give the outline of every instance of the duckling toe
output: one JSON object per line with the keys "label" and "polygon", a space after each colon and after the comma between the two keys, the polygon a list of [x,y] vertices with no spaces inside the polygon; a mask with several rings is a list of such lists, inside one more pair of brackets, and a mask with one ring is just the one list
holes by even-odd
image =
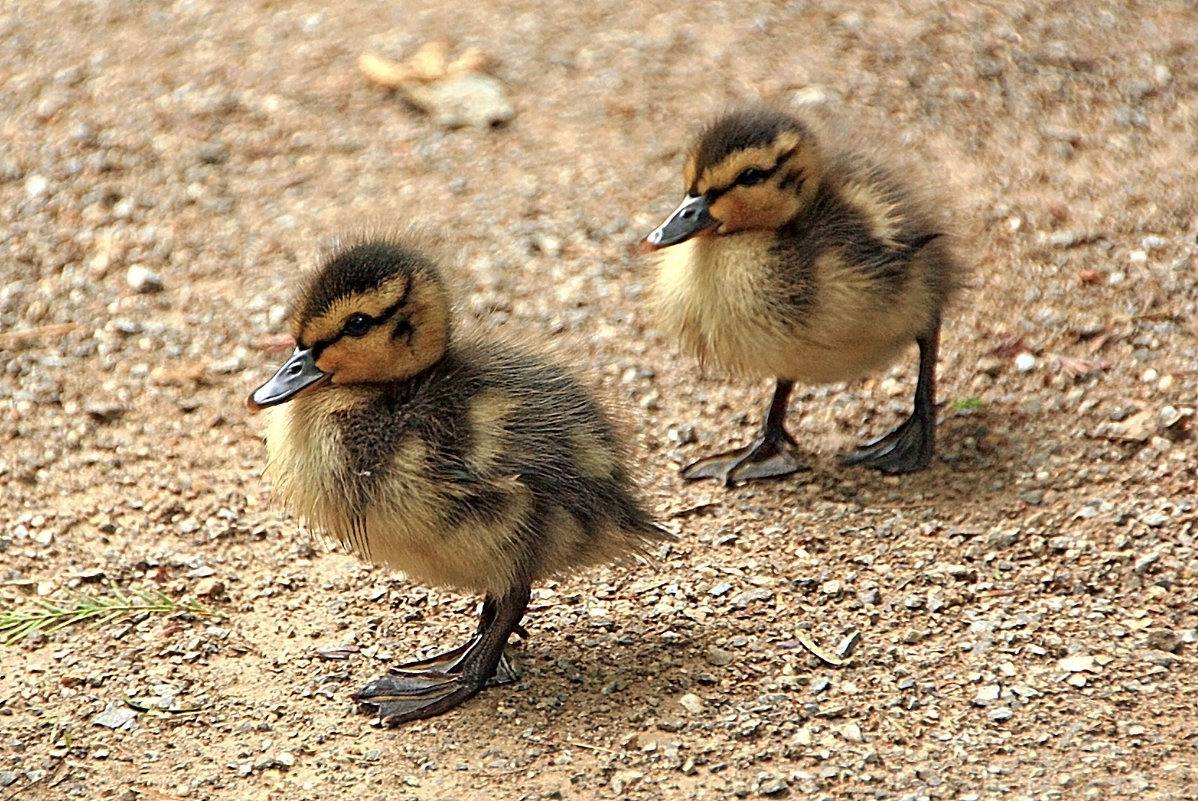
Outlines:
{"label": "duckling toe", "polygon": [[809,469],[809,466],[799,461],[797,457],[788,449],[763,458],[743,462],[732,469],[728,474],[726,481],[730,483],[762,479],[783,477],[805,469]]}
{"label": "duckling toe", "polygon": [[477,641],[476,637],[451,650],[424,659],[405,662],[391,668],[389,673],[396,674],[419,673],[423,672],[436,673],[451,673],[460,672],[461,662],[470,649]]}
{"label": "duckling toe", "polygon": [[904,423],[885,435],[863,445],[845,458],[845,463],[851,465],[862,465],[890,474],[901,474],[922,470],[930,464],[934,449],[934,421],[925,415],[912,414]]}
{"label": "duckling toe", "polygon": [[[463,663],[473,648],[478,645],[479,637],[477,636],[453,649],[421,660],[411,661],[392,667],[389,672],[395,675],[430,673],[452,674],[461,672]],[[520,677],[513,666],[506,649],[501,656],[494,675],[488,680],[488,686],[493,686],[512,683]],[[518,627],[520,632],[524,632],[523,627]]]}
{"label": "duckling toe", "polygon": [[379,718],[384,724],[393,726],[409,721],[441,714],[471,698],[485,686],[486,680],[473,679],[462,673],[442,673],[430,671],[412,671],[388,675],[369,683],[352,697],[367,710],[377,710]]}
{"label": "duckling toe", "polygon": [[790,436],[783,431],[780,436],[762,436],[746,447],[701,459],[683,468],[681,475],[686,481],[713,478],[723,481],[726,487],[734,483],[760,479],[783,477],[808,468],[798,457],[797,448]]}

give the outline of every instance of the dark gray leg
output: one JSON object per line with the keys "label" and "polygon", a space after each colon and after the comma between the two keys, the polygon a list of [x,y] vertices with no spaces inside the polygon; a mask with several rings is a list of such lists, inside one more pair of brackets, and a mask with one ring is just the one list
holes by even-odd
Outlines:
{"label": "dark gray leg", "polygon": [[938,354],[939,320],[930,332],[917,338],[920,353],[918,377],[912,413],[909,418],[891,432],[863,445],[845,459],[847,464],[860,464],[892,474],[914,472],[928,467],[934,452],[936,417],[934,401],[936,363]]}
{"label": "dark gray leg", "polygon": [[807,467],[798,459],[797,445],[784,426],[789,396],[793,387],[793,381],[778,379],[771,403],[761,434],[749,446],[698,460],[682,469],[683,479],[718,478],[730,487],[734,482],[785,476]]}

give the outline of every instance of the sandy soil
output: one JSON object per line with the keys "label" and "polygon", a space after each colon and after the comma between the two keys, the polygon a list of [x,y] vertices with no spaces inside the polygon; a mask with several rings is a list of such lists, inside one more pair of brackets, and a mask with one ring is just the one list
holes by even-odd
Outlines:
{"label": "sandy soil", "polygon": [[[349,3],[93,2],[6,3],[0,28],[0,611],[116,586],[196,599],[222,617],[148,614],[36,636],[0,650],[0,799],[470,799],[794,797],[924,799],[1198,798],[1193,711],[1198,704],[1195,447],[1198,232],[1198,11],[1192,2],[629,3]],[[456,268],[462,311],[586,366],[628,420],[649,501],[681,538],[656,564],[604,569],[537,589],[518,656],[524,677],[436,720],[385,730],[355,711],[349,694],[396,660],[467,636],[475,601],[411,583],[322,548],[268,497],[262,445],[242,401],[287,350],[282,313],[295,279],[342,233],[417,224],[433,235]],[[961,246],[977,271],[943,333],[940,454],[930,471],[895,479],[840,466],[838,455],[906,414],[916,359],[861,384],[798,391],[790,417],[814,469],[790,480],[732,489],[679,482],[677,466],[759,426],[769,386],[701,372],[655,329],[644,293],[653,267],[633,246],[679,200],[682,147],[713,112],[759,98],[819,102],[877,132],[957,202]],[[445,130],[358,74],[363,51],[401,57],[443,35],[483,49],[510,93],[517,116],[502,128]],[[860,642],[842,667],[820,662],[803,643],[829,651],[855,632]],[[158,274],[162,291],[137,292],[140,271]]]}

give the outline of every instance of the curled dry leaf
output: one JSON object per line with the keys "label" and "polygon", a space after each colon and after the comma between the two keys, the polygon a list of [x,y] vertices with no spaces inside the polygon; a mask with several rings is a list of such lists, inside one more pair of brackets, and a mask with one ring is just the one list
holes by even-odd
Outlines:
{"label": "curled dry leaf", "polygon": [[999,342],[990,350],[990,354],[1004,358],[1009,358],[1023,352],[1030,352],[1030,350],[1018,333],[1009,333],[1002,336]]}
{"label": "curled dry leaf", "polygon": [[159,386],[204,386],[209,384],[208,366],[204,363],[199,361],[189,361],[167,365],[160,365],[152,370],[149,377],[150,383]]}
{"label": "curled dry leaf", "polygon": [[353,654],[360,652],[360,648],[352,644],[344,644],[336,647],[318,649],[317,653],[320,658],[327,660],[343,660],[347,659]]}
{"label": "curled dry leaf", "polygon": [[387,88],[404,90],[416,85],[426,84],[471,73],[486,73],[490,62],[478,47],[470,47],[451,60],[452,42],[446,39],[440,39],[423,44],[407,61],[399,62],[376,54],[366,53],[359,57],[359,70],[371,81]]}
{"label": "curled dry leaf", "polygon": [[478,48],[468,48],[451,60],[452,44],[447,40],[435,40],[422,46],[406,61],[398,62],[373,54],[365,54],[359,58],[359,68],[368,79],[380,85],[400,92],[410,104],[433,117],[439,126],[451,129],[468,125],[483,128],[507,122],[514,116],[515,111],[501,82],[487,73],[488,60]]}
{"label": "curled dry leaf", "polygon": [[1074,377],[1082,377],[1104,371],[1109,368],[1109,363],[1101,359],[1082,359],[1059,354],[1056,361],[1063,372]]}

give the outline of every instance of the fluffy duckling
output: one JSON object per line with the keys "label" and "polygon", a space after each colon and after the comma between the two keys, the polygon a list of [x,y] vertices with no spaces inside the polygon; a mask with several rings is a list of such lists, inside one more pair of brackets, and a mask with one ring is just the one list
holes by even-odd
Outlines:
{"label": "fluffy duckling", "polygon": [[634,497],[616,431],[606,414],[569,374],[521,351],[451,331],[449,295],[436,267],[421,251],[400,240],[361,241],[333,254],[299,292],[290,321],[297,348],[275,375],[248,398],[250,410],[270,409],[266,435],[270,474],[277,493],[300,515],[364,559],[401,570],[416,580],[481,593],[484,598],[476,634],[465,645],[429,659],[403,664],[354,695],[389,724],[438,715],[467,700],[488,684],[515,680],[504,650],[510,635],[519,629],[535,581],[638,552],[668,537]]}
{"label": "fluffy duckling", "polygon": [[913,414],[895,430],[858,448],[846,461],[895,474],[927,467],[935,446],[934,383],[942,309],[961,280],[962,271],[928,202],[905,186],[901,176],[860,153],[838,150],[818,140],[810,123],[771,108],[730,112],[707,127],[691,148],[685,167],[685,200],[643,243],[645,250],[662,250],[656,293],[663,328],[680,339],[684,349],[739,375],[776,377],[776,388],[760,436],[749,446],[700,460],[682,470],[686,479],[719,478],[726,483],[786,475],[802,468],[795,442],[783,425],[793,383],[836,383],[856,379],[891,364],[914,340],[920,352]]}

